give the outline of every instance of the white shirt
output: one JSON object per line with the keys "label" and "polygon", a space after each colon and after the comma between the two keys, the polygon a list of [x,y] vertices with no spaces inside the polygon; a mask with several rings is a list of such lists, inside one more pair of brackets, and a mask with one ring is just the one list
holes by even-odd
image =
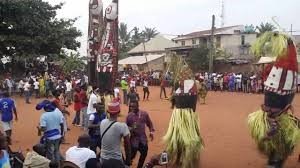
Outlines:
{"label": "white shirt", "polygon": [[26,82],[24,86],[24,91],[29,91],[29,90],[31,86],[29,83],[30,82]]}
{"label": "white shirt", "polygon": [[94,158],[96,158],[96,154],[91,150],[87,148],[80,148],[76,146],[72,146],[74,147],[70,147],[66,152],[66,161],[69,161],[75,164],[81,168],[85,168],[86,167],[86,163],[89,159]]}
{"label": "white shirt", "polygon": [[39,89],[39,83],[40,82],[36,81],[32,84],[34,85],[34,89]]}
{"label": "white shirt", "polygon": [[87,114],[91,114],[96,112],[96,108],[93,107],[93,105],[97,103],[97,97],[93,92],[90,96],[87,109]]}
{"label": "white shirt", "polygon": [[18,84],[18,87],[19,89],[24,88],[24,84],[23,80],[20,80]]}
{"label": "white shirt", "polygon": [[117,88],[115,88],[114,91],[114,96],[115,98],[118,97],[118,96],[120,92],[121,91]]}
{"label": "white shirt", "polygon": [[136,85],[136,84],[135,80],[131,80],[130,83],[130,87],[135,87]]}
{"label": "white shirt", "polygon": [[66,91],[69,92],[72,90],[72,86],[71,82],[66,82]]}
{"label": "white shirt", "polygon": [[148,87],[148,81],[146,80],[144,80],[143,85],[144,87]]}

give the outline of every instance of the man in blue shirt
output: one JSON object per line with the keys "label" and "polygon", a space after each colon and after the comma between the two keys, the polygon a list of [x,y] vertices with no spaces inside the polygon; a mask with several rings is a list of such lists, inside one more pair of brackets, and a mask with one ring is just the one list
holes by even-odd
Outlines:
{"label": "man in blue shirt", "polygon": [[14,100],[9,97],[9,93],[8,92],[4,92],[3,95],[4,96],[0,101],[0,106],[1,118],[3,130],[4,130],[7,136],[8,142],[10,145],[11,143],[12,126],[13,114],[14,112],[16,122],[18,119],[17,113],[15,105]]}
{"label": "man in blue shirt", "polygon": [[60,141],[62,137],[64,128],[63,126],[64,118],[62,113],[59,109],[55,107],[53,103],[48,100],[44,100],[43,102],[39,103],[36,107],[37,111],[38,110],[44,109],[45,112],[41,115],[40,120],[40,127],[39,129],[44,132],[45,143],[47,152],[46,157],[52,161],[57,162],[59,162],[61,157],[60,156],[59,148],[60,144]]}

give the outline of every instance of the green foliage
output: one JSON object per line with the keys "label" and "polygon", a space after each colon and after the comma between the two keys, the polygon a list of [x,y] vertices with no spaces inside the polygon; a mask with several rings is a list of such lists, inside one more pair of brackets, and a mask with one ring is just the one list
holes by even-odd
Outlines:
{"label": "green foliage", "polygon": [[244,33],[248,34],[255,33],[256,33],[256,29],[254,25],[252,24],[250,25],[246,25],[245,28]]}
{"label": "green foliage", "polygon": [[[41,0],[8,0],[6,1],[0,1],[0,9],[1,13],[0,18],[0,54],[9,55],[14,57],[18,56],[22,58],[27,57],[36,57],[40,55],[59,55],[62,48],[65,48],[75,50],[80,47],[80,43],[75,39],[81,35],[81,32],[76,29],[73,25],[76,19],[56,19],[56,11],[64,5],[60,4],[52,6],[48,3]],[[7,47],[13,47],[14,49],[7,50]]]}
{"label": "green foliage", "polygon": [[287,39],[289,38],[287,35],[278,33],[270,32],[266,32],[260,36],[255,42],[252,46],[251,49],[254,55],[259,56],[264,56],[267,54],[269,55],[267,56],[277,57],[282,56],[286,51],[287,53]]}
{"label": "green foliage", "polygon": [[208,70],[209,64],[209,52],[210,50],[205,46],[201,46],[198,48],[196,48],[191,51],[187,59],[187,62],[193,71],[206,70]]}
{"label": "green foliage", "polygon": [[139,28],[135,27],[133,29],[133,35],[131,36],[131,40],[133,44],[133,46],[137,46],[139,44],[143,41],[142,34],[142,32],[140,32]]}
{"label": "green foliage", "polygon": [[120,51],[119,58],[122,59],[128,57],[128,56],[127,52],[131,50],[133,48],[141,43],[149,40],[154,37],[158,34],[157,30],[154,28],[149,28],[145,27],[145,28],[146,29],[141,32],[139,28],[135,27],[130,31],[128,31],[128,27],[126,23],[120,23],[119,28],[119,33]]}
{"label": "green foliage", "polygon": [[64,59],[60,60],[63,64],[62,65],[62,66],[64,73],[69,74],[73,71],[76,70],[81,70],[85,69],[85,65],[86,66],[84,62],[83,63],[83,58],[82,56],[81,58],[79,53],[75,53],[75,54],[71,52],[70,54],[65,53],[67,52],[62,52],[62,57],[64,57]]}
{"label": "green foliage", "polygon": [[275,30],[277,28],[275,26],[270,23],[261,23],[260,26],[255,27],[258,29],[258,30],[260,34],[262,34],[266,32],[271,32]]}
{"label": "green foliage", "polygon": [[159,34],[159,33],[155,28],[151,28],[145,27],[144,31],[143,29],[142,35],[145,40],[145,41],[149,41],[150,39],[155,37],[155,36]]}

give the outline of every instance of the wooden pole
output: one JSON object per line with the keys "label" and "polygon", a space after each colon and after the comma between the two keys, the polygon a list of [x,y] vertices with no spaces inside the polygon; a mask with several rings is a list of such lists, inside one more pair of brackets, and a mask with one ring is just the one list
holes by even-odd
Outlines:
{"label": "wooden pole", "polygon": [[213,15],[212,18],[212,22],[211,37],[211,41],[210,41],[211,43],[209,59],[209,72],[212,73],[213,71],[213,60],[215,53],[214,39],[215,23],[215,15]]}

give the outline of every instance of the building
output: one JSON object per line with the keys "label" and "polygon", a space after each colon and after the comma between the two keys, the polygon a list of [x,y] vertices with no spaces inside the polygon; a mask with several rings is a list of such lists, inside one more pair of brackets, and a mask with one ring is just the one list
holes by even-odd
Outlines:
{"label": "building", "polygon": [[[238,25],[236,26],[224,27],[215,29],[214,36],[215,46],[217,50],[222,50],[226,52],[230,56],[226,62],[237,64],[243,64],[251,62],[253,58],[253,56],[250,51],[251,44],[255,41],[257,37],[257,33],[248,34],[244,33],[244,25]],[[176,47],[168,48],[166,49],[170,52],[174,52],[179,55],[188,56],[190,51],[194,48],[198,48],[200,46],[207,46],[209,47],[211,39],[211,30],[204,30],[202,31],[193,32],[185,35],[178,36],[172,40],[176,43]],[[220,61],[225,58],[216,58]]]}
{"label": "building", "polygon": [[168,59],[166,56],[166,48],[174,47],[176,45],[175,44],[171,39],[175,37],[169,36],[157,35],[152,39],[147,42],[143,43],[142,43],[138,45],[128,52],[129,56],[128,58],[123,59],[118,62],[119,66],[119,70],[122,71],[122,67],[131,66],[133,69],[141,71],[158,70],[162,71],[166,69]]}

